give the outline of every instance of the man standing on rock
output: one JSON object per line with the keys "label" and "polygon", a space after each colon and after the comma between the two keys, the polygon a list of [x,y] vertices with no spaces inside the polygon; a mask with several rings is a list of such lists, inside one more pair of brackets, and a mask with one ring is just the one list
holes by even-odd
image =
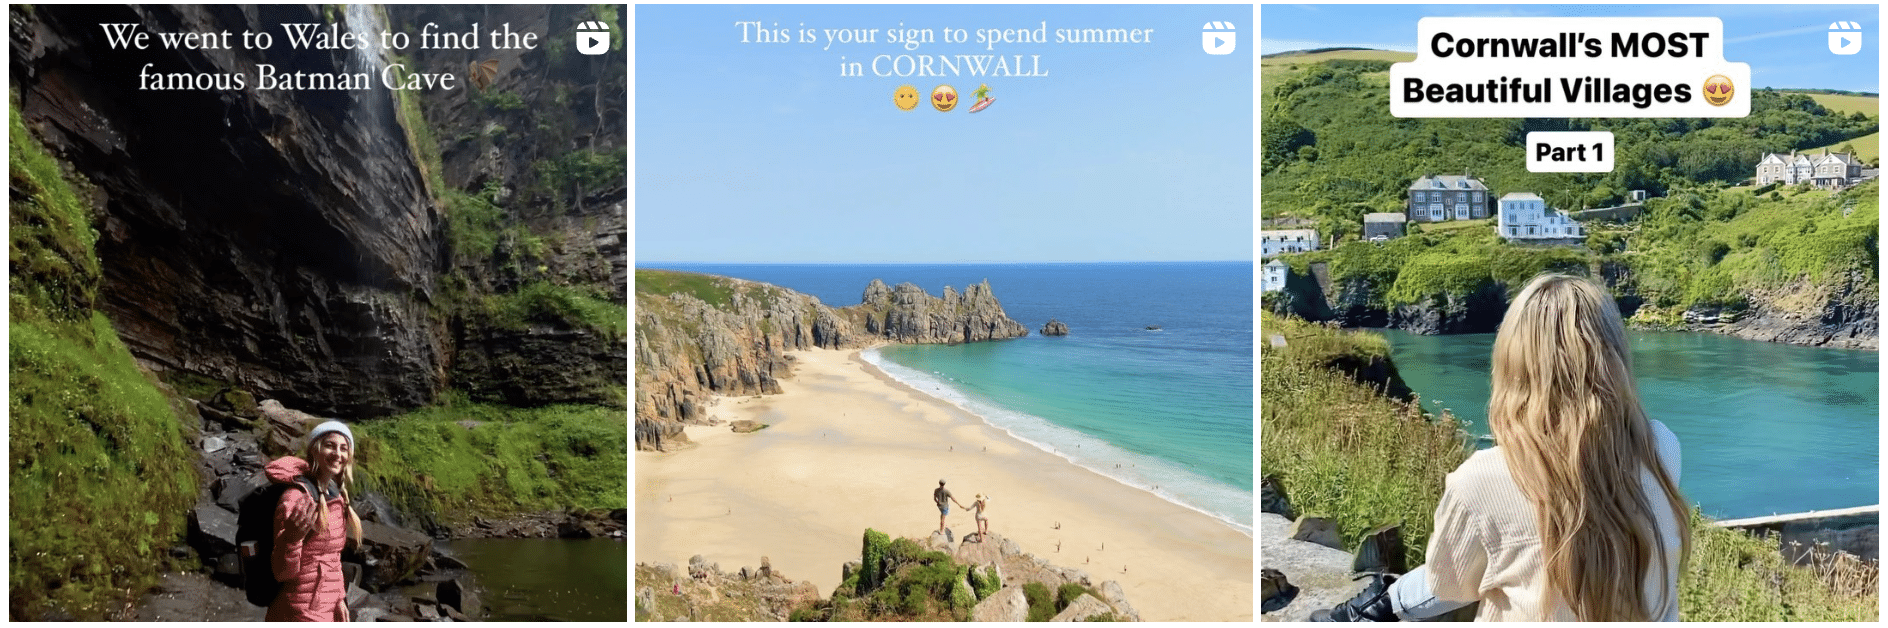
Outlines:
{"label": "man standing on rock", "polygon": [[950,503],[956,503],[960,509],[965,507],[956,501],[950,492],[945,487],[945,480],[940,478],[938,486],[933,493],[934,500],[940,512],[940,522],[939,533],[948,533],[945,525]]}

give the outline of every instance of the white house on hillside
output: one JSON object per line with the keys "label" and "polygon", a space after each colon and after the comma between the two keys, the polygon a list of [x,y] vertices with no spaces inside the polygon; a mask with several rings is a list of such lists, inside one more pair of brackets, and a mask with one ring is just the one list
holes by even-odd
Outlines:
{"label": "white house on hillside", "polygon": [[1499,205],[1497,234],[1511,242],[1542,241],[1577,239],[1586,237],[1582,226],[1562,211],[1550,210],[1541,196],[1526,192],[1513,192],[1505,195],[1498,200]]}
{"label": "white house on hillside", "polygon": [[1281,260],[1275,259],[1263,266],[1261,292],[1275,292],[1283,289],[1289,272],[1289,266]]}
{"label": "white house on hillside", "polygon": [[1831,153],[1825,147],[1821,154],[1797,153],[1793,151],[1787,155],[1776,153],[1765,154],[1756,167],[1755,181],[1759,186],[1774,183],[1793,185],[1806,182],[1820,188],[1843,188],[1858,183],[1863,178],[1862,165],[1852,155],[1843,153]]}
{"label": "white house on hillside", "polygon": [[1271,230],[1261,231],[1261,259],[1270,258],[1279,254],[1311,251],[1319,248],[1318,233],[1316,229],[1297,229],[1293,230]]}

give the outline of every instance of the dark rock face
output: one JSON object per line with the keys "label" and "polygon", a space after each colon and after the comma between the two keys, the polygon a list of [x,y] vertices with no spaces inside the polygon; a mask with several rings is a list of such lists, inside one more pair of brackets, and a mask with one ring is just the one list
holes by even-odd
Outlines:
{"label": "dark rock face", "polygon": [[442,340],[430,331],[428,305],[441,255],[440,216],[429,199],[387,91],[251,90],[247,91],[138,90],[143,63],[155,72],[228,73],[256,77],[258,62],[316,72],[344,72],[351,51],[182,49],[109,54],[100,23],[135,23],[152,32],[275,31],[282,22],[326,22],[314,6],[49,6],[14,14],[12,72],[24,120],[39,131],[49,150],[98,188],[103,278],[99,304],[134,355],[155,371],[180,370],[234,382],[319,412],[371,416],[428,403],[441,387]]}
{"label": "dark rock face", "polygon": [[[1687,328],[1694,331],[1710,331],[1753,340],[1835,348],[1879,350],[1879,324],[1876,312],[1878,289],[1875,283],[1861,271],[1853,271],[1838,284],[1820,289],[1802,282],[1777,292],[1754,295],[1749,306],[1742,308],[1693,308],[1683,313]],[[1784,305],[1805,302],[1811,303],[1808,307]]]}
{"label": "dark rock face", "polygon": [[612,342],[589,330],[533,325],[522,331],[487,326],[467,331],[459,340],[451,372],[453,382],[464,389],[478,391],[480,397],[519,406],[534,406],[552,403],[621,404],[628,347],[622,342]]}
{"label": "dark rock face", "polygon": [[1041,328],[1040,334],[1044,336],[1067,336],[1069,333],[1069,326],[1053,318]]}
{"label": "dark rock face", "polygon": [[1495,331],[1507,308],[1505,290],[1499,283],[1487,282],[1474,292],[1466,294],[1448,294],[1432,295],[1414,304],[1397,306],[1390,312],[1389,326],[1425,335],[1475,333],[1489,333]]}

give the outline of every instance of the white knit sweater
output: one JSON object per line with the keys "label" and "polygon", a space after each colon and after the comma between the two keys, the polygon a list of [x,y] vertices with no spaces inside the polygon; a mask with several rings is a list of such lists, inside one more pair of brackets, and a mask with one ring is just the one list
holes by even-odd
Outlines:
{"label": "white knit sweater", "polygon": [[[1499,447],[1476,452],[1448,477],[1445,492],[1438,507],[1426,557],[1429,585],[1436,597],[1451,601],[1481,601],[1477,621],[1541,621],[1546,588],[1542,570],[1541,544],[1535,510],[1511,476]],[[1683,524],[1668,507],[1661,487],[1649,469],[1641,473],[1642,492],[1651,500],[1658,530],[1666,548],[1666,569],[1660,570],[1656,562],[1645,578],[1644,589],[1652,615],[1666,621],[1678,621],[1677,582],[1680,555],[1679,525]],[[1676,483],[1682,459],[1677,438],[1664,424],[1652,420],[1653,435],[1663,466]],[[1566,604],[1557,601],[1546,619],[1554,621],[1578,621]]]}

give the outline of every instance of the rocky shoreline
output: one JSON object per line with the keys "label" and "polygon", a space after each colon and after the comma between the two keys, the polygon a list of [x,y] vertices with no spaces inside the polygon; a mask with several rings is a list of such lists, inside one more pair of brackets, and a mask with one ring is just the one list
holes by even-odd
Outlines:
{"label": "rocky shoreline", "polygon": [[1026,336],[1030,330],[1006,315],[987,281],[967,285],[961,293],[947,285],[937,297],[908,282],[890,286],[875,278],[864,290],[860,304],[841,308],[828,307],[815,297],[772,285],[740,279],[674,271],[639,269],[636,302],[635,438],[638,450],[660,450],[687,440],[681,426],[714,424],[709,412],[713,397],[773,394],[780,391],[779,381],[792,373],[790,351],[818,348],[837,349],[861,348],[875,343],[950,344],[987,341]]}
{"label": "rocky shoreline", "polygon": [[[1879,351],[1878,294],[1874,285],[1862,276],[1845,277],[1838,288],[1823,288],[1802,284],[1766,293],[1750,295],[1749,304],[1740,307],[1696,306],[1672,313],[1654,313],[1631,288],[1630,271],[1607,263],[1598,276],[1620,294],[1617,301],[1631,328],[1652,331],[1681,331],[1722,334],[1750,340],[1827,348]],[[1424,335],[1493,333],[1506,311],[1508,286],[1498,282],[1486,282],[1470,293],[1433,295],[1416,303],[1383,308],[1371,305],[1382,289],[1363,279],[1332,280],[1327,263],[1312,263],[1309,276],[1290,274],[1281,295],[1270,303],[1273,311],[1315,321],[1336,321],[1346,328],[1367,327],[1391,328]]]}
{"label": "rocky shoreline", "polygon": [[[225,389],[207,400],[188,400],[190,413],[199,418],[199,473],[203,490],[190,513],[187,545],[169,550],[177,558],[195,557],[204,568],[196,572],[162,573],[159,586],[142,597],[131,614],[140,619],[199,621],[258,621],[266,609],[248,604],[244,597],[236,544],[238,503],[255,488],[263,465],[300,444],[307,429],[323,419],[266,399],[256,404],[247,393]],[[362,519],[363,537],[358,547],[342,555],[349,582],[349,604],[359,622],[378,619],[431,621],[446,618],[462,621],[484,617],[474,573],[461,561],[435,551],[434,540],[502,538],[625,539],[627,509],[554,511],[475,519],[465,524],[437,526],[438,537],[405,526],[399,513],[376,495],[364,492],[355,495],[354,507]]]}

